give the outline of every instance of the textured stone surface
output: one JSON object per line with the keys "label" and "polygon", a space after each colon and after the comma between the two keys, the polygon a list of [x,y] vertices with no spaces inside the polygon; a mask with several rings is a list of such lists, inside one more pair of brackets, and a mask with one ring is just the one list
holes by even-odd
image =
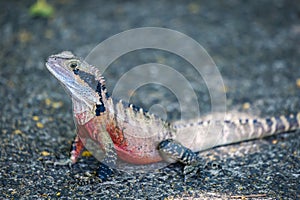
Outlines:
{"label": "textured stone surface", "polygon": [[[71,101],[57,81],[49,74],[44,65],[47,56],[63,50],[70,50],[84,57],[96,45],[112,35],[131,28],[150,26],[165,27],[180,31],[192,37],[206,49],[218,66],[227,88],[228,109],[242,110],[244,103],[250,103],[250,113],[264,115],[276,115],[299,111],[300,88],[295,84],[300,75],[300,19],[300,3],[289,1],[184,1],[160,1],[148,3],[144,1],[135,2],[127,1],[112,2],[102,1],[90,1],[86,3],[79,1],[52,1],[56,14],[50,19],[33,18],[29,16],[29,7],[35,1],[0,1],[0,92],[1,96],[0,107],[0,198],[50,198],[61,197],[72,199],[76,197],[115,198],[133,197],[138,199],[172,197],[227,198],[231,196],[247,196],[255,198],[299,199],[300,188],[299,145],[299,132],[281,135],[265,139],[227,146],[200,153],[203,158],[203,164],[197,176],[184,182],[182,174],[182,166],[175,164],[161,170],[145,174],[122,173],[106,183],[93,183],[83,186],[79,185],[76,174],[93,173],[98,163],[94,158],[85,157],[72,167],[54,167],[45,161],[68,157],[70,143],[74,136],[74,125],[71,112]],[[134,52],[117,60],[105,73],[110,91],[121,76],[132,67],[143,63],[160,61],[179,70],[191,83],[199,94],[200,108],[205,112],[209,112],[209,94],[203,82],[193,79],[193,70],[189,68],[187,63],[178,57],[164,52],[150,50],[141,52]],[[180,115],[175,97],[162,88],[145,87],[138,90],[131,101],[148,109],[153,104],[168,105],[167,111],[170,118],[175,119]]]}

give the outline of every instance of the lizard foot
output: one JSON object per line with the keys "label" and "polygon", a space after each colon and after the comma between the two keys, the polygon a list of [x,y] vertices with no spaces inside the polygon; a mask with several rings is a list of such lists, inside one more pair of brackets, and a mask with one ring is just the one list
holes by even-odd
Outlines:
{"label": "lizard foot", "polygon": [[178,161],[184,164],[185,164],[184,171],[183,169],[184,178],[185,182],[188,178],[192,177],[197,174],[197,173],[200,168],[202,162],[201,161],[200,157],[190,149],[180,144],[179,142],[172,139],[166,139],[159,143],[158,148],[160,154],[165,161]]}
{"label": "lizard foot", "polygon": [[64,160],[54,161],[45,161],[45,164],[53,164],[55,166],[59,165],[60,166],[69,165],[69,167],[71,167],[73,163],[71,160],[72,159],[62,159]]}
{"label": "lizard foot", "polygon": [[102,182],[97,176],[94,175],[96,174],[92,174],[88,172],[85,172],[87,173],[83,173],[85,174],[83,175],[76,174],[75,177],[77,181],[76,181],[79,185],[83,186],[86,185],[90,185],[90,184]]}
{"label": "lizard foot", "polygon": [[102,180],[100,181],[105,181],[109,179],[110,176],[114,174],[114,170],[109,167],[108,166],[101,163],[99,167],[97,172],[97,176]]}

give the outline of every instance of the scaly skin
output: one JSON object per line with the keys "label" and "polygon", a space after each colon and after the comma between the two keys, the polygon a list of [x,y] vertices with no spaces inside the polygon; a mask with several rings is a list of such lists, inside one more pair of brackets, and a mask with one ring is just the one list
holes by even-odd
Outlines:
{"label": "scaly skin", "polygon": [[[48,69],[60,82],[72,98],[74,117],[77,129],[77,135],[72,147],[71,156],[72,163],[75,163],[85,145],[87,139],[91,139],[98,144],[100,148],[106,152],[106,158],[102,161],[109,166],[114,166],[116,162],[117,156],[121,159],[127,162],[137,164],[147,164],[162,161],[160,160],[173,161],[179,161],[189,165],[195,164],[198,159],[195,152],[226,144],[234,143],[251,139],[260,138],[283,132],[293,131],[299,128],[300,120],[300,114],[268,118],[264,119],[252,117],[244,117],[239,114],[233,115],[222,115],[214,113],[203,119],[197,119],[189,121],[180,121],[170,124],[130,104],[128,105],[120,101],[113,100],[108,94],[105,85],[105,81],[98,69],[90,65],[74,55],[70,52],[63,52],[59,54],[50,56],[46,64]],[[112,173],[108,169],[100,165],[99,175],[103,180]]]}

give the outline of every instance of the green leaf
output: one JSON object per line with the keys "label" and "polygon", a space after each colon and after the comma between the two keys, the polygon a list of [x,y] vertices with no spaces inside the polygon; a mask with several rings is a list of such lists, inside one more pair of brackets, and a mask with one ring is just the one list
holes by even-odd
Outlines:
{"label": "green leaf", "polygon": [[37,0],[37,2],[33,4],[30,8],[29,12],[31,16],[43,17],[48,18],[52,17],[54,13],[54,8],[45,1],[47,0]]}

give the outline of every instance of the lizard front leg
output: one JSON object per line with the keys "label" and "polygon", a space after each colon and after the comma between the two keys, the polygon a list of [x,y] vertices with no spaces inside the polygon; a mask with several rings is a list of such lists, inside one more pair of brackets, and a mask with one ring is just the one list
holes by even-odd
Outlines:
{"label": "lizard front leg", "polygon": [[105,154],[106,154],[104,159],[102,160],[98,169],[97,172],[98,177],[103,181],[108,179],[108,177],[112,175],[114,172],[113,167],[114,169],[116,165],[117,155],[115,151],[114,146],[114,145],[110,143],[106,145],[105,150]]}
{"label": "lizard front leg", "polygon": [[186,147],[182,145],[178,142],[172,139],[166,139],[159,143],[158,147],[158,151],[159,151],[161,156],[165,161],[169,162],[173,162],[178,161],[184,164],[185,164],[184,170],[183,173],[185,177],[185,181],[188,177],[190,177],[194,176],[197,172],[198,171],[197,164],[199,164],[200,160],[196,153],[193,152],[193,151]]}
{"label": "lizard front leg", "polygon": [[103,131],[103,128],[98,128],[102,126],[100,125],[95,131],[97,132],[95,140],[99,145],[101,149],[103,149],[105,153],[105,156],[103,160],[102,160],[98,169],[97,172],[98,177],[103,181],[105,180],[114,173],[114,170],[112,170],[116,167],[117,155],[115,149],[114,144],[110,136],[107,131]]}
{"label": "lizard front leg", "polygon": [[84,148],[84,145],[81,139],[77,134],[76,136],[72,143],[70,153],[70,158],[68,159],[58,161],[54,162],[54,165],[70,165],[70,166],[75,163],[76,163]]}
{"label": "lizard front leg", "polygon": [[84,146],[82,140],[78,136],[77,134],[73,142],[72,143],[70,154],[70,159],[73,164],[77,162],[77,160],[81,154],[84,148]]}
{"label": "lizard front leg", "polygon": [[[111,176],[114,172],[112,168],[114,168],[116,164],[117,156],[116,152],[115,151],[114,146],[110,139],[109,135],[104,133],[105,134],[101,134],[104,142],[99,143],[99,145],[105,152],[105,157],[101,162],[97,172],[98,177],[103,181],[107,180],[109,176]],[[85,142],[86,144],[84,137],[80,138],[77,134],[72,144],[70,154],[70,158],[68,159],[54,162],[54,165],[71,165],[76,163],[81,154],[85,147]]]}
{"label": "lizard front leg", "polygon": [[[98,177],[103,181],[107,179],[114,172],[113,169],[116,165],[117,157],[115,150],[114,144],[109,134],[106,129],[106,116],[97,116],[88,121],[83,124],[81,122],[82,119],[85,119],[85,116],[77,115],[75,118],[77,122],[77,134],[80,139],[82,145],[84,145],[86,149],[91,151],[94,157],[96,157],[101,163],[97,171]],[[78,148],[74,148],[77,149],[72,154],[75,161],[79,154]],[[98,155],[98,152],[94,149],[101,149],[105,154],[104,159],[102,153]]]}

